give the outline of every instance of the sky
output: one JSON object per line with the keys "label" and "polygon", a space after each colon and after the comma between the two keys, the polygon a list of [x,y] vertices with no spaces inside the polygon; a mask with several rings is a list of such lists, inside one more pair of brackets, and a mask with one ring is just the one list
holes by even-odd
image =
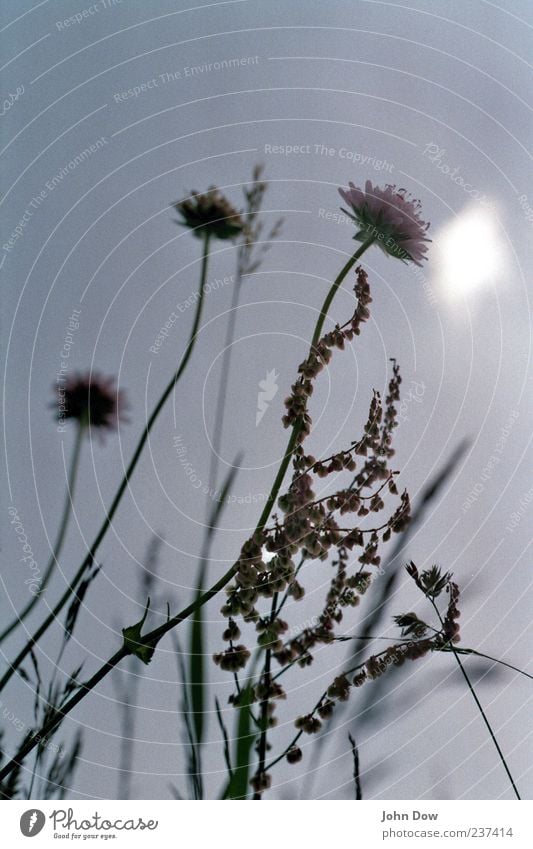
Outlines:
{"label": "sky", "polygon": [[[371,319],[353,345],[337,354],[313,397],[313,452],[322,456],[351,442],[364,422],[373,388],[385,391],[393,356],[401,364],[403,397],[394,464],[414,503],[464,439],[469,447],[411,539],[405,555],[424,569],[434,562],[453,572],[462,589],[462,643],[526,668],[531,646],[531,327],[529,282],[533,193],[530,178],[530,92],[531,7],[527,2],[331,0],[232,0],[214,3],[123,0],[18,2],[2,3],[1,226],[3,396],[2,619],[28,602],[27,573],[9,511],[15,507],[39,565],[46,562],[58,526],[75,432],[59,432],[53,417],[53,388],[67,340],[69,374],[90,369],[115,377],[128,398],[128,419],[117,434],[85,441],[69,533],[55,580],[27,625],[35,628],[74,573],[103,518],[149,413],[172,374],[190,331],[200,270],[200,242],[177,224],[172,202],[215,184],[238,209],[255,163],[262,163],[269,186],[262,213],[267,231],[280,216],[284,227],[257,272],[242,282],[219,463],[222,476],[244,452],[209,565],[213,580],[231,565],[250,529],[254,528],[284,448],[283,405],[330,283],[354,249],[352,226],[340,217],[338,186],[393,183],[419,197],[432,241],[423,268],[398,262],[374,248],[364,256],[373,298]],[[205,496],[216,421],[215,402],[234,283],[236,252],[232,243],[217,242],[212,250],[203,322],[190,366],[161,415],[98,557],[103,567],[85,602],[76,633],[57,675],[64,676],[83,660],[88,675],[121,644],[120,629],[140,619],[146,604],[141,583],[150,539],[160,537],[154,620],[192,598],[209,497]],[[328,736],[319,761],[309,740],[298,767],[279,766],[271,793],[276,797],[352,798],[350,728],[358,737],[366,798],[511,798],[508,780],[451,657],[444,654],[403,669],[363,722],[359,695]],[[117,794],[121,684],[135,682],[138,700],[131,791],[136,798],[168,798],[170,784],[183,785],[185,755],[177,712],[181,692],[174,643],[167,637],[148,668],[129,665],[106,680],[64,723],[63,740],[85,727],[85,744],[68,798],[112,798]],[[524,797],[532,797],[531,690],[526,678],[469,660],[480,694]],[[326,647],[311,668],[293,673],[273,741],[289,740],[294,716],[311,708],[345,654]],[[212,664],[207,746],[208,792],[215,796],[223,780],[222,744],[214,713],[214,693],[229,694],[232,682]],[[291,626],[312,618],[330,578],[321,565],[309,568],[307,598],[291,615]],[[2,694],[2,708],[30,724],[32,697],[21,678]],[[400,578],[383,631],[394,634],[390,617],[418,604],[408,577]],[[219,597],[207,606],[210,652],[220,649],[222,626]],[[333,302],[330,326],[352,315],[353,295],[348,282]],[[59,627],[38,646],[42,670],[53,670],[61,631]],[[274,372],[273,398],[257,423],[259,385]],[[21,632],[1,646],[3,664],[21,646]],[[160,347],[154,342],[172,314],[178,315]],[[20,733],[11,721],[8,740],[14,747]]]}

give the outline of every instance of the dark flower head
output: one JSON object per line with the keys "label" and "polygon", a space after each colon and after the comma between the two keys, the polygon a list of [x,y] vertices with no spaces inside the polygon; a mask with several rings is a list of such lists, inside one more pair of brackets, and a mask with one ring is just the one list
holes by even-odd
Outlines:
{"label": "dark flower head", "polygon": [[245,224],[241,216],[216,187],[210,187],[205,194],[193,192],[190,197],[173,205],[176,211],[183,217],[183,221],[177,221],[181,225],[191,228],[195,236],[202,238],[207,235],[220,239],[234,239],[245,229]]}
{"label": "dark flower head", "polygon": [[250,784],[256,793],[260,794],[271,787],[271,775],[263,771],[262,773],[258,771],[252,778],[250,781]]}
{"label": "dark flower head", "polygon": [[59,402],[58,419],[61,421],[65,419],[76,419],[82,425],[103,430],[116,430],[120,421],[126,421],[123,414],[127,406],[124,393],[115,388],[115,378],[102,376],[96,373],[75,374],[68,378],[64,386],[58,388]]}
{"label": "dark flower head", "polygon": [[250,653],[244,645],[236,645],[224,650],[223,652],[215,654],[213,657],[215,663],[220,666],[222,670],[236,672],[244,668],[250,657]]}
{"label": "dark flower head", "polygon": [[363,190],[350,183],[350,190],[339,189],[342,198],[351,208],[351,212],[343,210],[355,223],[359,229],[353,238],[363,243],[373,236],[376,244],[387,254],[401,259],[406,262],[411,261],[420,266],[427,249],[426,242],[431,241],[425,237],[430,224],[421,221],[420,214],[421,206],[419,201],[414,199],[403,189],[398,189],[393,185],[388,185],[383,189],[373,185],[368,179]]}
{"label": "dark flower head", "polygon": [[302,752],[300,748],[293,745],[287,752],[286,758],[289,764],[294,764],[299,762],[302,758]]}

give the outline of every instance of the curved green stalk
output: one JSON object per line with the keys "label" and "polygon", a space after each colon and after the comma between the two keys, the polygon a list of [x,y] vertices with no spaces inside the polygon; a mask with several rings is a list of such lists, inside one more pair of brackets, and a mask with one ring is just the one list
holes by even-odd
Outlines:
{"label": "curved green stalk", "polygon": [[[235,566],[232,566],[217,582],[200,597],[163,625],[151,632],[148,638],[157,640],[207,602],[217,594],[231,579],[235,573]],[[280,466],[254,533],[262,531],[267,523],[272,507],[276,500],[297,442],[300,426],[296,423],[292,430],[283,460]],[[327,313],[335,295],[347,274],[366,250],[374,242],[374,236],[357,249],[340,271],[332,285],[326,297],[316,324],[312,339],[311,346],[314,347],[319,340]]]}
{"label": "curved green stalk", "polygon": [[67,492],[61,520],[56,540],[41,583],[39,593],[34,595],[23,610],[0,634],[0,643],[10,635],[16,627],[24,621],[44,593],[61,552],[65,538],[70,516],[79,464],[79,460],[84,432],[84,425],[80,422],[78,426],[67,481]]}
{"label": "curved green stalk", "polygon": [[[327,294],[317,321],[311,343],[311,348],[315,348],[321,336],[324,322],[332,302],[340,286],[351,269],[366,250],[376,240],[372,236],[354,253],[340,271]],[[256,528],[256,533],[263,530],[269,517],[272,507],[275,502],[297,443],[297,439],[300,428],[296,423],[292,431],[283,460],[279,469],[262,513]]]}
{"label": "curved green stalk", "polygon": [[59,601],[42,624],[19,653],[0,681],[0,690],[2,690],[36,643],[55,620],[76,589],[87,569],[94,559],[96,553],[110,525],[114,515],[128,486],[130,478],[137,464],[145,444],[158,416],[166,401],[184,372],[193,350],[200,325],[208,263],[209,249],[209,233],[204,237],[204,241],[199,294],[195,317],[188,343],[178,368],[171,379],[154,409],[144,429],[131,460],[101,527],[91,547],[75,575]]}
{"label": "curved green stalk", "polygon": [[[32,750],[42,737],[50,734],[77,705],[90,692],[127,656],[132,653],[124,644],[88,681],[80,685],[79,690],[63,705],[60,713],[50,719],[43,728],[23,745],[13,759],[0,769],[0,780],[6,777]],[[235,573],[235,566],[232,566],[215,584],[165,623],[142,637],[142,644],[153,646],[168,632],[185,620],[216,595],[231,579]],[[373,238],[363,244],[350,258],[339,273],[331,287],[325,300],[312,337],[312,346],[318,341],[329,308],[336,293],[349,271],[374,240]],[[284,458],[277,474],[270,493],[256,528],[256,533],[264,528],[269,517],[272,506],[276,499],[297,442],[299,427],[294,425]],[[5,675],[0,684],[0,690],[5,682]],[[183,360],[177,375],[182,370]],[[191,340],[195,339],[193,330]]]}

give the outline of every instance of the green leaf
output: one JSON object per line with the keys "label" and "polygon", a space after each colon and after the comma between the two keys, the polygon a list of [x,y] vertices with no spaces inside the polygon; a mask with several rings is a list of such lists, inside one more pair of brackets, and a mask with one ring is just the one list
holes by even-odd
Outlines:
{"label": "green leaf", "polygon": [[[204,722],[205,704],[207,692],[207,681],[205,665],[205,628],[203,606],[196,609],[191,622],[189,634],[189,653],[188,688],[196,748],[196,757],[199,769],[201,770],[201,750],[204,734]],[[195,601],[202,597],[208,568],[210,547],[227,499],[227,495],[231,488],[237,470],[240,464],[241,458],[240,453],[236,458],[225,479],[219,496],[213,505],[209,516],[200,558],[200,563],[195,597]]]}
{"label": "green leaf", "polygon": [[224,798],[235,799],[246,799],[249,789],[249,785],[251,753],[257,734],[252,729],[251,705],[254,699],[252,686],[248,686],[241,691],[235,752],[233,760],[234,765],[232,777],[227,787]]}
{"label": "green leaf", "polygon": [[150,605],[150,598],[148,598],[147,603],[143,617],[139,622],[122,630],[124,641],[124,648],[131,654],[137,656],[144,664],[149,664],[154,654],[156,643],[152,643],[148,644],[143,642],[141,631],[147,616]]}
{"label": "green leaf", "polygon": [[174,645],[181,684],[180,692],[181,696],[180,706],[182,719],[185,728],[187,747],[187,771],[191,793],[191,798],[198,800],[202,798],[203,792],[201,769],[198,764],[197,753],[197,748],[194,737],[191,719],[191,710],[189,700],[189,692],[187,680],[187,671],[184,659],[184,654],[181,649],[180,643],[177,635],[173,632],[172,637]]}
{"label": "green leaf", "polygon": [[69,607],[66,618],[63,638],[63,642],[66,643],[70,640],[86,594],[92,582],[97,576],[102,566],[93,562],[74,594],[74,598]]}

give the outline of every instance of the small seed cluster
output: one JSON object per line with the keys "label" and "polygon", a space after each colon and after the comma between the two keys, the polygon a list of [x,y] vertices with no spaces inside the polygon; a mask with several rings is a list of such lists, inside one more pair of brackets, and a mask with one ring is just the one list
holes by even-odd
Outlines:
{"label": "small seed cluster", "polygon": [[[411,612],[394,617],[396,623],[402,630],[402,637],[410,636],[414,638],[389,646],[384,651],[372,656],[356,668],[337,676],[311,712],[296,719],[295,726],[300,733],[316,734],[322,727],[322,720],[331,716],[337,703],[346,701],[349,697],[352,687],[358,687],[385,674],[391,666],[401,666],[408,660],[416,660],[425,656],[430,652],[444,650],[459,641],[459,626],[457,621],[461,614],[458,608],[459,590],[450,573],[442,574],[438,566],[434,566],[420,574],[412,561],[406,568],[420,590],[433,604],[438,613],[435,599],[444,592],[449,596],[444,616],[439,613],[439,629],[430,625]],[[287,750],[286,756],[288,763],[296,763],[294,752],[296,748],[296,739]]]}
{"label": "small seed cluster", "polygon": [[[236,674],[248,664],[252,652],[242,643],[238,619],[255,628],[255,642],[267,659],[251,699],[260,702],[264,731],[276,724],[275,704],[287,695],[271,669],[271,659],[283,670],[295,664],[305,667],[312,663],[314,646],[334,641],[336,628],[343,619],[346,609],[355,607],[371,583],[373,572],[380,564],[379,545],[405,528],[409,520],[410,506],[407,491],[399,495],[395,482],[396,473],[389,464],[394,455],[393,432],[396,426],[401,379],[398,363],[392,360],[392,374],[384,401],[379,393],[374,390],[362,435],[346,448],[324,459],[318,459],[307,452],[304,444],[311,431],[312,421],[308,408],[316,378],[330,361],[335,349],[341,349],[360,333],[362,324],[370,317],[369,306],[372,300],[366,272],[360,266],[356,271],[355,291],[357,306],[351,319],[323,336],[298,368],[298,376],[285,403],[284,425],[296,435],[292,461],[292,477],[287,490],[278,500],[279,513],[273,516],[273,524],[246,540],[235,567],[235,579],[227,588],[227,597],[221,612],[229,621],[222,637],[228,646],[213,657],[223,670]],[[324,603],[314,620],[316,624],[287,639],[288,624],[280,614],[287,600],[298,602],[306,594],[300,575],[306,563],[318,561],[330,562],[332,573]],[[337,699],[346,699],[351,684],[342,676],[335,681],[323,702],[312,716],[298,720],[304,730],[316,730]],[[332,494],[318,498],[315,491],[318,481],[335,482]],[[384,513],[390,496],[398,500],[385,519],[373,523],[367,516]],[[269,776],[261,770],[252,780],[256,793],[261,793]],[[261,613],[261,599],[271,599],[270,612]],[[242,692],[238,690],[230,699],[234,705],[242,704]],[[300,756],[296,750],[287,755],[294,764]],[[346,481],[345,474],[350,472],[351,482]]]}

